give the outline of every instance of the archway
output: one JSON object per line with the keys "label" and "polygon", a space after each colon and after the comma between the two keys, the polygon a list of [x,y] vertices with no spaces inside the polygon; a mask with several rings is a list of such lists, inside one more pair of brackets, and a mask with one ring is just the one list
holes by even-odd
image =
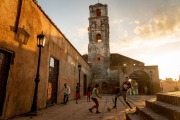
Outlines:
{"label": "archway", "polygon": [[101,10],[100,9],[96,9],[96,17],[100,17],[101,15]]}
{"label": "archway", "polygon": [[107,90],[107,84],[108,83],[104,82],[102,84],[102,90]]}
{"label": "archway", "polygon": [[[150,80],[150,76],[145,72],[141,70],[136,70],[134,71],[129,74],[129,78],[133,81],[135,81],[134,83],[132,81],[132,87],[133,86],[137,86],[138,92],[140,95],[145,95],[146,94],[145,90],[147,87],[147,94],[151,94],[150,83],[151,85]],[[133,84],[136,83],[138,84],[136,85]]]}
{"label": "archway", "polygon": [[96,36],[96,43],[98,43],[102,41],[101,36],[102,35],[98,33]]}

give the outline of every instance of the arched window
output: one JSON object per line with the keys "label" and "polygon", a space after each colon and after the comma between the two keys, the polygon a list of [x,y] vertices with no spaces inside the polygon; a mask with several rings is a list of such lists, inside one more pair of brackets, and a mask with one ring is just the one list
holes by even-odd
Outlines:
{"label": "arched window", "polygon": [[107,84],[108,83],[104,82],[102,84],[102,90],[107,90]]}
{"label": "arched window", "polygon": [[101,34],[98,33],[96,36],[96,43],[101,42]]}
{"label": "arched window", "polygon": [[99,62],[100,61],[100,57],[98,57]]}
{"label": "arched window", "polygon": [[101,16],[101,12],[100,9],[96,9],[96,17]]}

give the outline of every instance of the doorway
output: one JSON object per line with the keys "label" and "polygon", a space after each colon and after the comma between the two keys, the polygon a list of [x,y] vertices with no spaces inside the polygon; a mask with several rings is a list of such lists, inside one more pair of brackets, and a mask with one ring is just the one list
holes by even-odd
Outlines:
{"label": "doorway", "polygon": [[[148,82],[150,79],[149,75],[144,71],[140,70],[135,70],[137,71],[132,71],[134,72],[130,73],[129,78],[132,79],[132,83],[133,81],[137,84],[134,84],[138,90],[138,94],[141,95],[145,95],[150,94],[151,88],[150,90],[149,82]],[[147,90],[145,90],[146,87]]]}
{"label": "doorway", "polygon": [[47,106],[51,105],[55,103],[57,103],[57,91],[58,79],[59,65],[59,61],[52,57],[50,57],[50,61],[49,72],[48,84],[47,95],[47,103],[46,101],[47,105],[46,103]]}
{"label": "doorway", "polygon": [[83,84],[84,88],[83,95],[86,95],[87,91],[87,77],[84,73],[84,86]]}
{"label": "doorway", "polygon": [[2,114],[3,108],[5,97],[6,92],[6,88],[8,77],[10,67],[12,55],[13,54],[4,50],[1,50],[0,48],[0,117]]}

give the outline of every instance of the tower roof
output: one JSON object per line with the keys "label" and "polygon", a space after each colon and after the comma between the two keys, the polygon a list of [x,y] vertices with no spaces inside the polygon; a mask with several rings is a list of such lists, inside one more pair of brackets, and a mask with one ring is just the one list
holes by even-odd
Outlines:
{"label": "tower roof", "polygon": [[103,6],[107,6],[107,4],[97,3],[95,5],[91,5],[88,7],[95,7],[100,6],[98,7]]}
{"label": "tower roof", "polygon": [[100,3],[97,3],[96,5],[95,3],[95,6],[100,5],[100,6],[104,4]]}

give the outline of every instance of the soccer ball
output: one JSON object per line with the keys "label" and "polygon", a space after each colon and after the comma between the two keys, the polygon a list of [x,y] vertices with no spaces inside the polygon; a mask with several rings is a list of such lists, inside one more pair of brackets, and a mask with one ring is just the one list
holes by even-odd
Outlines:
{"label": "soccer ball", "polygon": [[113,109],[111,107],[107,107],[107,110],[110,111]]}

